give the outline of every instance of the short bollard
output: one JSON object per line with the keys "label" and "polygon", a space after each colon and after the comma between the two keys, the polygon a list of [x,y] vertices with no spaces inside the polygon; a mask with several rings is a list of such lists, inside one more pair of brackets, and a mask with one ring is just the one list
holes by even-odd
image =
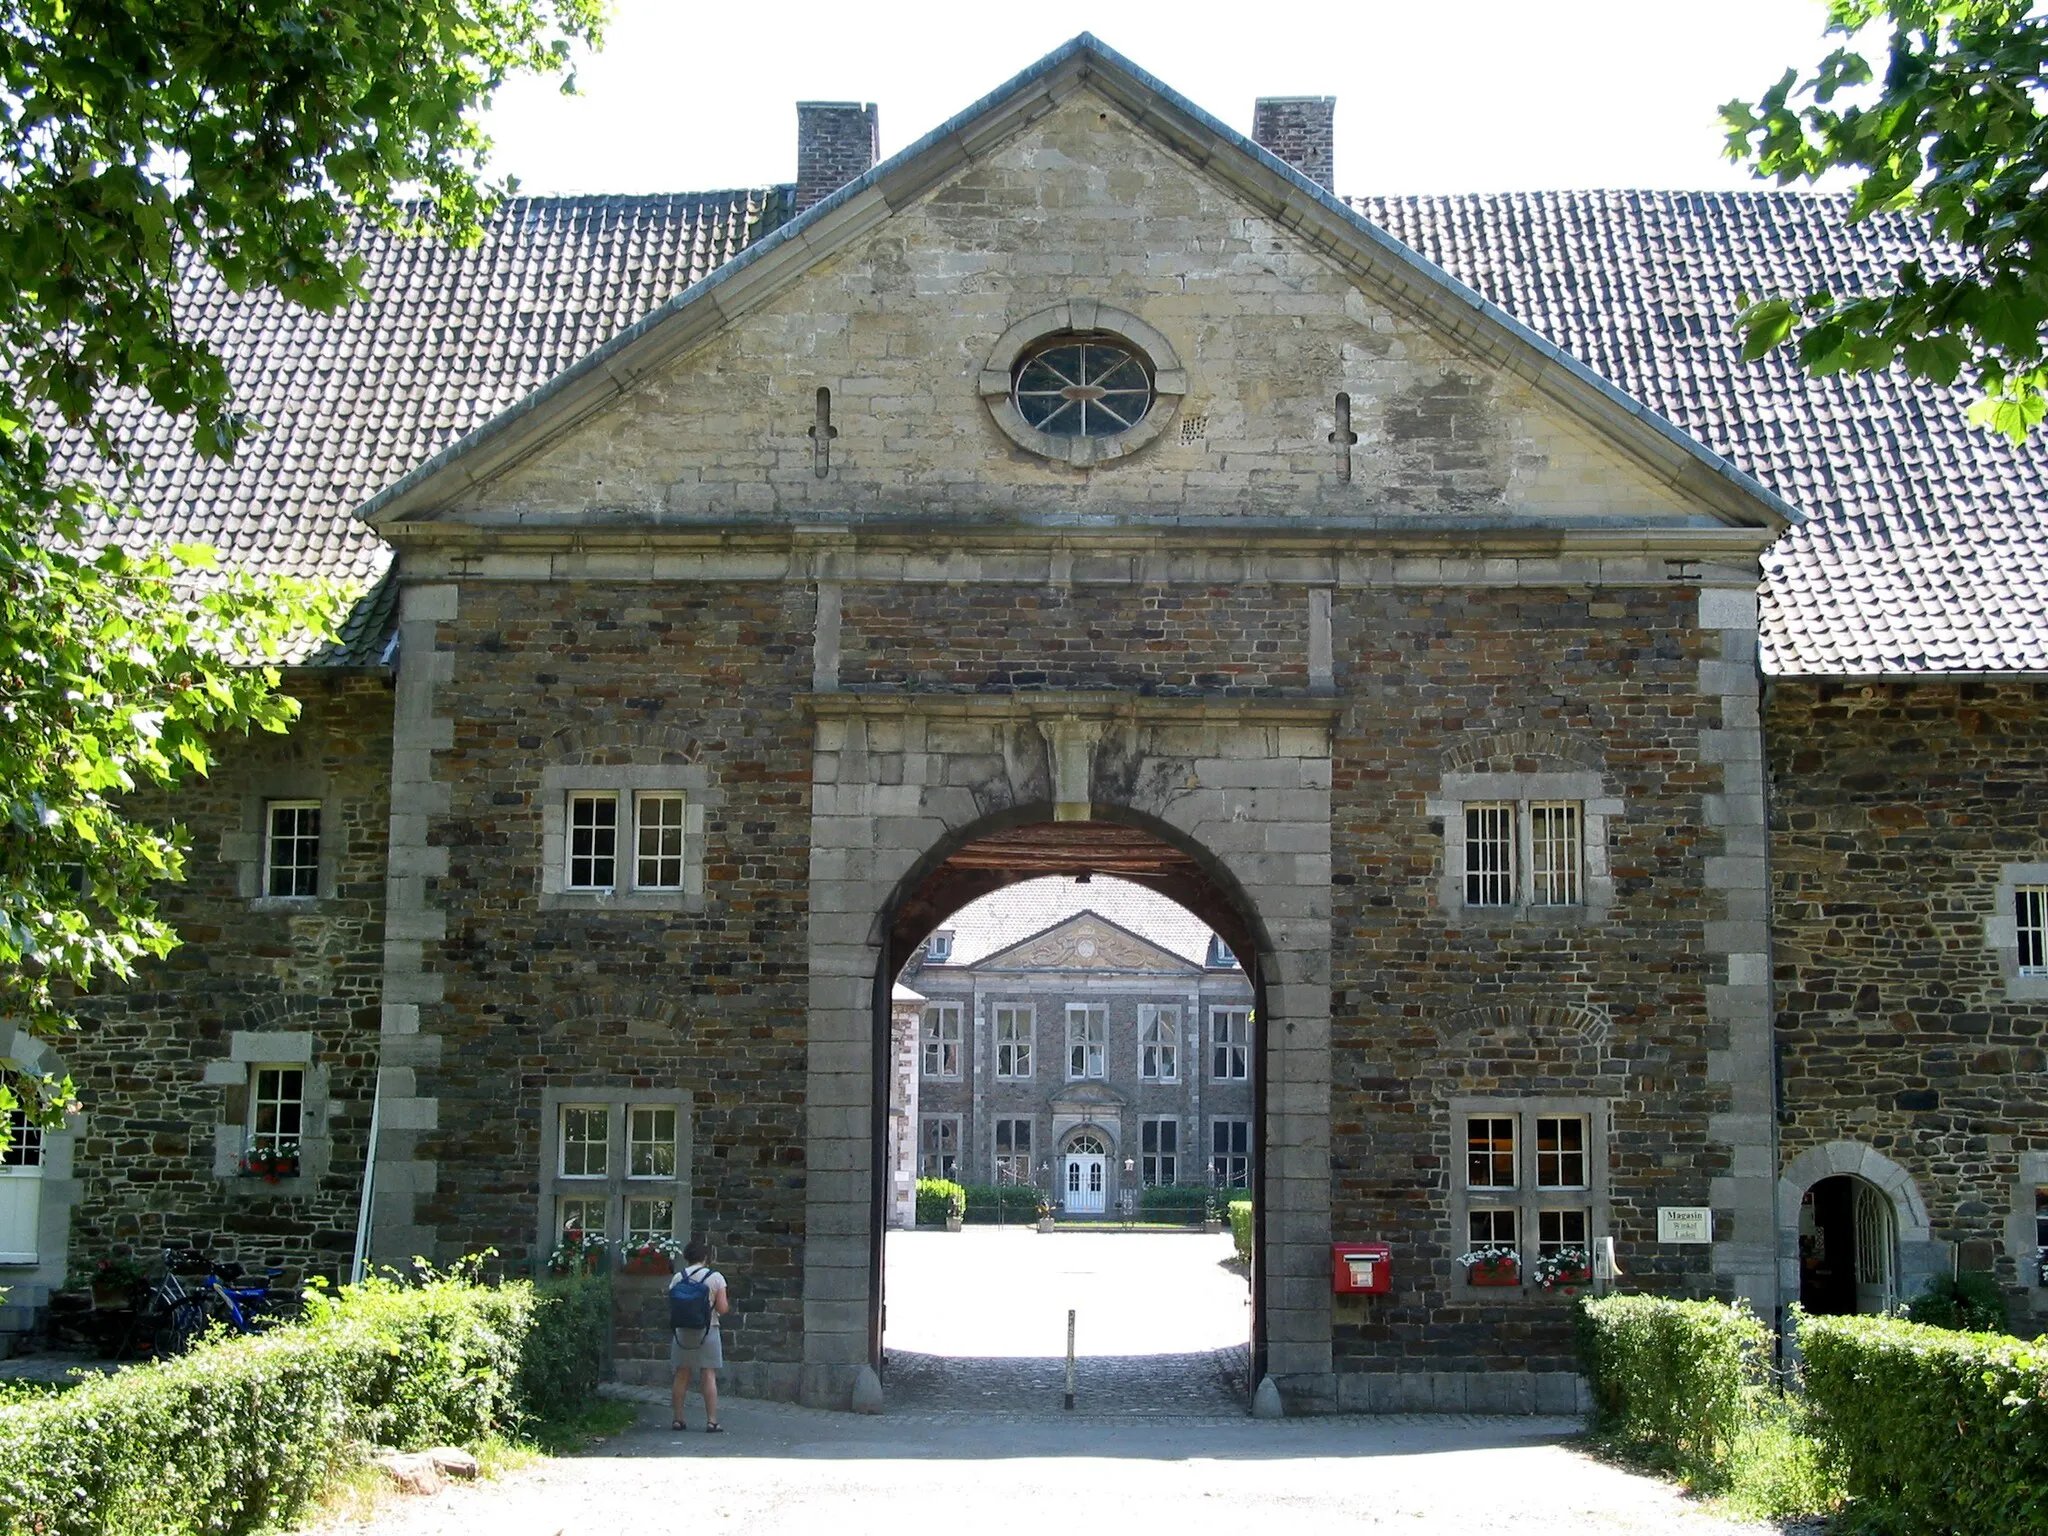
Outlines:
{"label": "short bollard", "polygon": [[1069,1309],[1067,1321],[1067,1341],[1064,1410],[1074,1410],[1075,1403],[1075,1310]]}

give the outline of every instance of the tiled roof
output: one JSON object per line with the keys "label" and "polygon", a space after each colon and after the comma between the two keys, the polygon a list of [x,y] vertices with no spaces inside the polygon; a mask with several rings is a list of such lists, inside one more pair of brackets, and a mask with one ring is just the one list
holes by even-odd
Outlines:
{"label": "tiled roof", "polygon": [[[369,497],[723,263],[782,215],[784,192],[771,188],[694,194],[513,199],[499,212],[479,245],[469,250],[372,233],[364,237],[366,297],[335,314],[308,313],[267,290],[236,296],[208,270],[196,274],[182,294],[182,318],[211,337],[227,363],[239,403],[262,427],[229,464],[203,459],[191,449],[188,428],[137,402],[118,416],[125,440],[146,468],[142,479],[114,487],[143,511],[119,530],[125,540],[180,538],[212,543],[227,561],[248,568],[374,584],[390,563],[390,551],[350,513]],[[342,647],[326,657],[358,657],[374,607],[353,617]],[[81,453],[66,468],[91,473],[92,462]]]}
{"label": "tiled roof", "polygon": [[1768,192],[1712,194],[1596,192],[1351,199],[1360,213],[1745,470],[1807,514],[1765,557],[1762,664],[1773,675],[2048,670],[2048,443],[2017,449],[1966,421],[1967,391],[1911,381],[1901,371],[1815,380],[1800,373],[1785,352],[1745,365],[1734,351],[1731,323],[1744,294],[1872,289],[1905,258],[1939,271],[1956,260],[1914,221],[1892,217],[1845,225],[1846,198]]}
{"label": "tiled roof", "polygon": [[1144,887],[1115,877],[1096,875],[1083,885],[1070,877],[1047,877],[1020,882],[966,904],[941,929],[955,934],[948,966],[967,967],[1087,910],[1198,966],[1205,963],[1212,930],[1186,909]]}

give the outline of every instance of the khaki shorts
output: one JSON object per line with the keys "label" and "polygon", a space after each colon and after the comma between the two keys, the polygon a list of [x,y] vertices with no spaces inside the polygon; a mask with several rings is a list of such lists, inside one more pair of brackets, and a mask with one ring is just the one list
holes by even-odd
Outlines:
{"label": "khaki shorts", "polygon": [[694,1329],[671,1329],[670,1361],[672,1370],[719,1369],[723,1367],[721,1330],[715,1325],[701,1333]]}

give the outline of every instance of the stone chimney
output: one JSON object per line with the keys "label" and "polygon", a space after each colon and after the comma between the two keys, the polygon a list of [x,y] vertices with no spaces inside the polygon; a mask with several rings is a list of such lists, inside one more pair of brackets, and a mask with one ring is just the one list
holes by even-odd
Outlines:
{"label": "stone chimney", "polygon": [[1281,97],[1256,100],[1253,137],[1259,145],[1334,195],[1333,121],[1335,97]]}
{"label": "stone chimney", "polygon": [[798,102],[798,143],[795,212],[799,214],[871,169],[878,159],[878,121],[876,105],[853,102]]}

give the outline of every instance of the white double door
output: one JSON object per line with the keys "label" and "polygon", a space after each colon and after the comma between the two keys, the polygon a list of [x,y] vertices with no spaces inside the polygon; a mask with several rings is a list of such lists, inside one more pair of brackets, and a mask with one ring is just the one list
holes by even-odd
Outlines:
{"label": "white double door", "polygon": [[1099,1153],[1071,1153],[1065,1158],[1064,1210],[1078,1214],[1104,1213],[1106,1208],[1107,1156]]}

